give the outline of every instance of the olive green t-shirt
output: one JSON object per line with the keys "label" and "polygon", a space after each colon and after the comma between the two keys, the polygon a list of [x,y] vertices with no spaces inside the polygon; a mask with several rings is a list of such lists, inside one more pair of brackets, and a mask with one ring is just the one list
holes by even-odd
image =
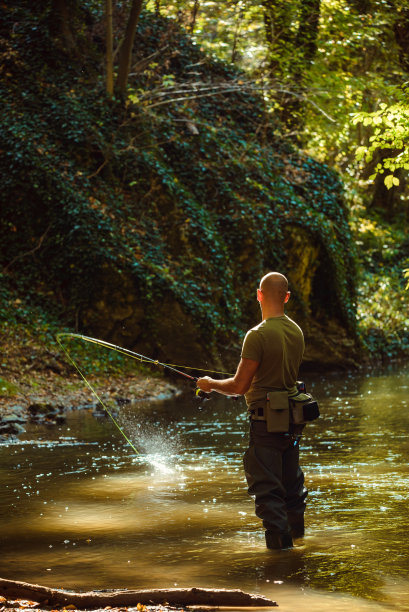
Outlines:
{"label": "olive green t-shirt", "polygon": [[289,389],[295,385],[304,350],[304,339],[302,331],[298,325],[286,315],[268,318],[247,332],[243,344],[242,357],[259,362],[259,366],[253,378],[251,386],[245,396],[247,406],[253,408],[263,406],[268,391]]}

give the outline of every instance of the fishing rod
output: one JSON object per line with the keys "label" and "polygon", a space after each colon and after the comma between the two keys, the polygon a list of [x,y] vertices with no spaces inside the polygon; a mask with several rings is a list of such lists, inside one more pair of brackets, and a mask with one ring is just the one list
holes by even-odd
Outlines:
{"label": "fishing rod", "polygon": [[[181,368],[193,369],[217,374],[230,375],[224,372],[218,372],[210,370],[205,370],[201,368],[191,368],[187,366],[177,366],[173,364],[168,364],[122,347],[106,341],[79,334],[66,332],[56,334],[57,342],[71,363],[90,390],[95,396],[109,416],[119,431],[137,454],[139,453],[135,446],[125,433],[108,407],[95,389],[86,377],[63,343],[62,338],[72,338],[77,339],[105,347],[109,349],[142,362],[149,363],[160,366],[186,378],[196,384],[199,378],[182,371]],[[196,387],[195,396],[202,402],[210,399],[210,393],[207,393]],[[232,396],[236,400],[239,396]]]}
{"label": "fishing rod", "polygon": [[[81,370],[62,341],[62,337],[69,338],[74,338],[108,348],[126,356],[130,357],[139,361],[149,363],[160,366],[186,378],[196,384],[199,378],[183,372],[180,368],[184,368],[217,374],[232,376],[231,374],[198,368],[194,368],[187,366],[177,366],[174,364],[168,364],[122,347],[106,341],[75,333],[64,332],[57,334],[56,339],[61,348],[82,379],[103,407],[119,431],[137,454],[139,453],[135,446],[125,433],[108,407]],[[210,399],[210,393],[207,393],[196,387],[195,396],[202,402]],[[231,396],[231,399],[238,399],[239,396]]]}
{"label": "fishing rod", "polygon": [[[139,361],[153,364],[164,368],[188,379],[195,383],[197,382],[198,378],[180,370],[172,364],[168,364],[122,347],[106,341],[86,336],[81,334],[69,333],[57,333],[57,341],[67,355],[67,351],[60,341],[60,338],[65,337],[75,338],[112,349],[119,353],[133,358]],[[210,398],[210,393],[207,393],[196,387],[195,394],[200,400],[204,401]],[[225,374],[222,372],[214,372],[216,373]],[[180,367],[189,367],[187,366],[177,366]],[[191,369],[199,369],[197,368],[188,368]],[[73,361],[70,357],[71,363]]]}

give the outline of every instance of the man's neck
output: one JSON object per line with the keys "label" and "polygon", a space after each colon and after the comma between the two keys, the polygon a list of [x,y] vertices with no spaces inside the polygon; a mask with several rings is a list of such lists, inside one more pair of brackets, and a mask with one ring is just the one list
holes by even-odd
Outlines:
{"label": "man's neck", "polygon": [[273,318],[282,316],[285,314],[284,309],[283,307],[276,307],[272,306],[264,307],[262,305],[261,309],[262,313],[262,321],[263,321],[269,318]]}

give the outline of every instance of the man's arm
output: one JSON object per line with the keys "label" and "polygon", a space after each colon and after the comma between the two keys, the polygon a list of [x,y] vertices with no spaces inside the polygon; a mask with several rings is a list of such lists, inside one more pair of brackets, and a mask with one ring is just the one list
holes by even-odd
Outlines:
{"label": "man's arm", "polygon": [[241,359],[234,377],[226,379],[218,380],[208,377],[199,378],[197,382],[197,386],[204,391],[207,392],[215,391],[222,394],[229,395],[242,395],[246,393],[250,387],[253,378],[259,365],[260,362],[245,358],[241,358]]}

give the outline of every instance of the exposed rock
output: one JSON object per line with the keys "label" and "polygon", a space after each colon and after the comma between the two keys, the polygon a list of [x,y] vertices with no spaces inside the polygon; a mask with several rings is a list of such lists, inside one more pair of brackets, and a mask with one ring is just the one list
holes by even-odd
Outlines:
{"label": "exposed rock", "polygon": [[139,336],[143,327],[143,321],[145,313],[134,282],[126,275],[105,265],[102,274],[101,291],[93,305],[82,313],[83,324],[97,336],[106,339],[115,344],[130,346]]}
{"label": "exposed rock", "polygon": [[[0,406],[0,443],[25,432],[24,425],[29,422],[49,426],[55,426],[65,422],[67,412],[71,410],[90,410],[95,417],[106,417],[107,413],[98,401],[91,402],[92,396],[83,381],[74,376],[77,386],[73,387],[73,378],[64,378],[55,374],[45,373],[42,369],[38,372],[33,370],[31,374],[35,383],[36,395],[27,393],[25,397],[25,403],[15,404],[16,399],[12,397],[3,397]],[[114,400],[120,405],[139,401],[152,402],[171,399],[183,391],[179,388],[160,377],[151,377],[147,374],[137,374],[130,376],[111,378],[109,386],[104,376],[92,381],[94,387],[103,401]],[[44,395],[40,400],[39,391],[42,387]],[[111,411],[116,414],[111,405]]]}
{"label": "exposed rock", "polygon": [[38,423],[55,425],[56,424],[60,424],[65,422],[64,409],[64,405],[56,405],[51,403],[45,402],[34,402],[28,406],[28,410],[31,416],[31,420]]}
{"label": "exposed rock", "polygon": [[345,329],[334,321],[329,321],[325,327],[310,322],[306,324],[305,331],[306,348],[302,368],[307,369],[352,369],[359,368],[361,359],[359,349],[355,341],[348,336]]}
{"label": "exposed rock", "polygon": [[12,423],[25,423],[26,419],[20,415],[18,414],[9,414],[5,416],[3,416],[1,420],[3,424]]}
{"label": "exposed rock", "polygon": [[313,238],[311,234],[302,228],[291,226],[286,226],[286,235],[285,242],[287,257],[287,262],[288,276],[290,284],[290,289],[295,292],[295,299],[299,303],[298,310],[302,307],[307,315],[311,315],[311,301],[313,290],[313,284],[317,268],[319,267],[322,254],[322,248],[319,242]]}
{"label": "exposed rock", "polygon": [[0,422],[0,436],[9,435],[9,434],[14,435],[18,435],[25,432],[25,428],[19,423],[15,422],[4,422],[4,420],[3,420],[1,421]]}

